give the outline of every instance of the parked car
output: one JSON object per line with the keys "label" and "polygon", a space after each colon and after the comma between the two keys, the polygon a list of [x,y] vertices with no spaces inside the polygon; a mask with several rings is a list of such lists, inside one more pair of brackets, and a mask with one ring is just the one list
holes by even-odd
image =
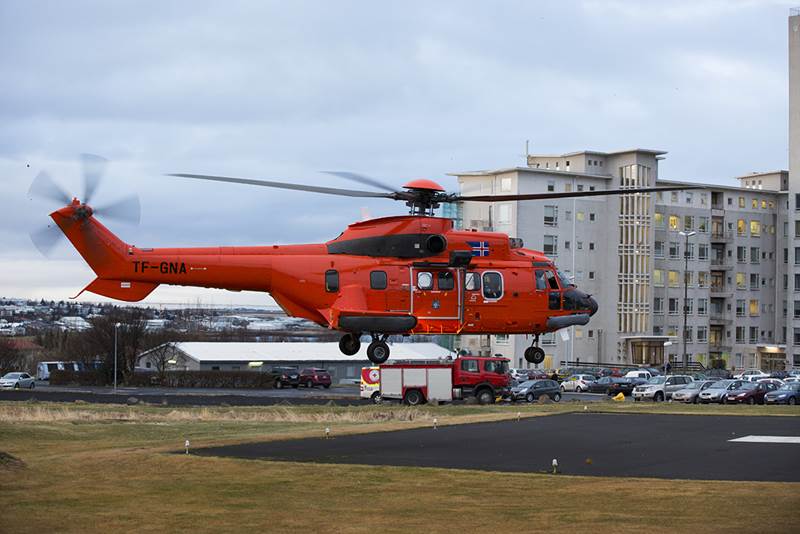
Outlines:
{"label": "parked car", "polygon": [[595,381],[596,379],[595,375],[583,374],[576,374],[569,377],[560,384],[561,391],[585,392],[589,390],[589,384]]}
{"label": "parked car", "polygon": [[696,404],[698,401],[699,394],[713,385],[717,381],[711,380],[695,380],[688,384],[683,388],[672,393],[672,401],[679,402],[692,403]]}
{"label": "parked car", "polygon": [[769,378],[767,379],[761,379],[756,382],[761,383],[769,383],[774,385],[776,390],[784,385],[784,381],[776,378]]}
{"label": "parked car", "polygon": [[781,379],[781,380],[789,376],[789,372],[785,371],[778,370],[770,372],[770,376],[772,378]]}
{"label": "parked car", "polygon": [[638,370],[631,370],[625,373],[624,378],[642,378],[648,380],[654,376],[649,371],[637,369]]}
{"label": "parked car", "polygon": [[783,404],[796,405],[800,399],[800,381],[795,381],[793,382],[788,382],[776,390],[768,392],[764,397],[765,404]]}
{"label": "parked car", "polygon": [[728,391],[726,397],[726,403],[763,404],[766,393],[778,389],[774,384],[767,382],[758,382],[746,381],[741,383],[739,387]]}
{"label": "parked car", "polygon": [[732,375],[730,371],[726,369],[706,369],[704,374],[710,379],[731,379]]}
{"label": "parked car", "polygon": [[770,375],[758,369],[749,369],[744,371],[733,376],[734,379],[751,380],[752,377],[765,378],[769,378]]}
{"label": "parked car", "polygon": [[280,389],[289,386],[296,388],[299,386],[299,370],[295,367],[273,367],[272,373],[276,375],[275,388]]}
{"label": "parked car", "polygon": [[11,372],[4,375],[0,380],[0,388],[19,389],[23,388],[32,389],[35,387],[35,378],[27,373],[23,372]]}
{"label": "parked car", "polygon": [[304,385],[310,389],[311,388],[317,386],[322,386],[326,389],[331,387],[331,376],[327,370],[319,368],[306,368],[300,371],[298,379],[299,384]]}
{"label": "parked car", "polygon": [[589,392],[594,393],[609,393],[613,384],[618,381],[623,379],[611,376],[604,376],[593,382],[589,384]]}
{"label": "parked car", "polygon": [[528,379],[529,370],[525,369],[517,369],[513,368],[508,371],[512,380],[523,381]]}
{"label": "parked car", "polygon": [[529,380],[511,388],[509,395],[510,401],[523,400],[529,402],[533,402],[543,396],[547,396],[557,403],[561,398],[561,393],[559,388],[559,384],[555,381],[550,379],[542,379],[540,380]]}
{"label": "parked car", "polygon": [[705,404],[713,402],[723,404],[725,401],[728,391],[736,389],[745,382],[741,380],[725,379],[716,382],[698,395],[698,402]]}
{"label": "parked car", "polygon": [[531,380],[542,379],[547,379],[548,377],[547,373],[541,369],[529,369],[528,372],[527,378]]}
{"label": "parked car", "polygon": [[611,384],[607,395],[617,395],[619,392],[626,396],[630,396],[636,387],[647,383],[649,380],[642,378],[619,378]]}
{"label": "parked car", "polygon": [[789,375],[791,376],[788,376],[783,380],[784,384],[791,383],[800,383],[800,377]]}
{"label": "parked car", "polygon": [[678,390],[693,382],[692,377],[687,375],[671,375],[667,376],[661,376],[650,379],[647,383],[637,386],[633,391],[633,396],[635,401],[646,399],[650,399],[656,402],[660,402],[671,398],[673,393]]}

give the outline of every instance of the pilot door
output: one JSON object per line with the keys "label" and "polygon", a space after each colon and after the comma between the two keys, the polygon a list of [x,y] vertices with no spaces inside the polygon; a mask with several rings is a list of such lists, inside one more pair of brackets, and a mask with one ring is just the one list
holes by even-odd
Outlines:
{"label": "pilot door", "polygon": [[439,321],[453,322],[453,326],[457,326],[461,322],[462,312],[462,296],[463,292],[459,270],[454,268],[435,268],[411,267],[411,312],[420,321],[434,320]]}

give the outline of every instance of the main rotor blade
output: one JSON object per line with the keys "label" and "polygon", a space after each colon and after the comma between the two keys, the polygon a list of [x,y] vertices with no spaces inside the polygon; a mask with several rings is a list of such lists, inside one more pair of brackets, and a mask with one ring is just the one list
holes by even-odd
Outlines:
{"label": "main rotor blade", "polygon": [[684,186],[653,187],[649,188],[621,189],[602,190],[558,193],[552,192],[515,195],[489,195],[467,196],[455,195],[444,201],[448,202],[463,201],[492,202],[522,200],[538,200],[564,198],[576,198],[585,197],[629,194],[679,190],[701,189],[704,187],[698,186],[682,185]]}
{"label": "main rotor blade", "polygon": [[62,232],[54,222],[44,227],[34,231],[29,234],[32,242],[41,253],[45,256],[49,256],[55,246],[63,236]]}
{"label": "main rotor blade", "polygon": [[70,204],[71,198],[59,185],[54,182],[47,172],[41,171],[32,182],[27,194],[43,198],[54,200],[63,205]]}
{"label": "main rotor blade", "polygon": [[139,224],[140,220],[140,211],[141,213],[139,198],[135,195],[131,195],[111,204],[93,209],[94,213],[99,216],[133,224]]}
{"label": "main rotor blade", "polygon": [[400,198],[397,193],[384,193],[341,189],[288,183],[230,177],[192,174],[176,173],[167,175],[172,176],[213,181],[244,184],[276,188],[311,192],[352,197],[392,198],[393,199]]}
{"label": "main rotor blade", "polygon": [[81,200],[85,203],[89,203],[99,185],[108,162],[106,159],[96,155],[88,154],[81,154],[81,158],[83,170],[84,184],[84,195]]}
{"label": "main rotor blade", "polygon": [[397,188],[382,182],[374,178],[346,171],[321,171],[321,172],[343,178],[391,192],[395,192]]}

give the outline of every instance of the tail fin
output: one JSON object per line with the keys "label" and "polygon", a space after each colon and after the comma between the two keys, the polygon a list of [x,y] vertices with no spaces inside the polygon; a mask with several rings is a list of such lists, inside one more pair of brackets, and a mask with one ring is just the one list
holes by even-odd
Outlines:
{"label": "tail fin", "polygon": [[143,299],[159,285],[155,283],[131,281],[129,277],[130,265],[127,258],[132,248],[122,241],[92,215],[91,208],[74,200],[73,203],[50,214],[51,217],[98,277],[80,292],[88,291],[119,300],[136,301]]}

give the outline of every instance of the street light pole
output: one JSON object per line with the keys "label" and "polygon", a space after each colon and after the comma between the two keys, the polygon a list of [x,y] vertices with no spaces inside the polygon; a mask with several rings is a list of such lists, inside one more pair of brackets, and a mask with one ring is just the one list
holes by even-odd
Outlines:
{"label": "street light pole", "polygon": [[114,370],[113,389],[115,393],[117,390],[117,353],[118,355],[117,346],[118,348],[117,340],[117,336],[118,328],[122,325],[118,321],[114,326]]}
{"label": "street light pole", "polygon": [[688,280],[689,238],[697,233],[694,231],[686,232],[681,230],[680,235],[685,236],[684,257],[685,258],[684,275],[684,290],[683,313],[683,367],[685,371],[688,366],[688,357],[686,348],[687,340],[688,299]]}

